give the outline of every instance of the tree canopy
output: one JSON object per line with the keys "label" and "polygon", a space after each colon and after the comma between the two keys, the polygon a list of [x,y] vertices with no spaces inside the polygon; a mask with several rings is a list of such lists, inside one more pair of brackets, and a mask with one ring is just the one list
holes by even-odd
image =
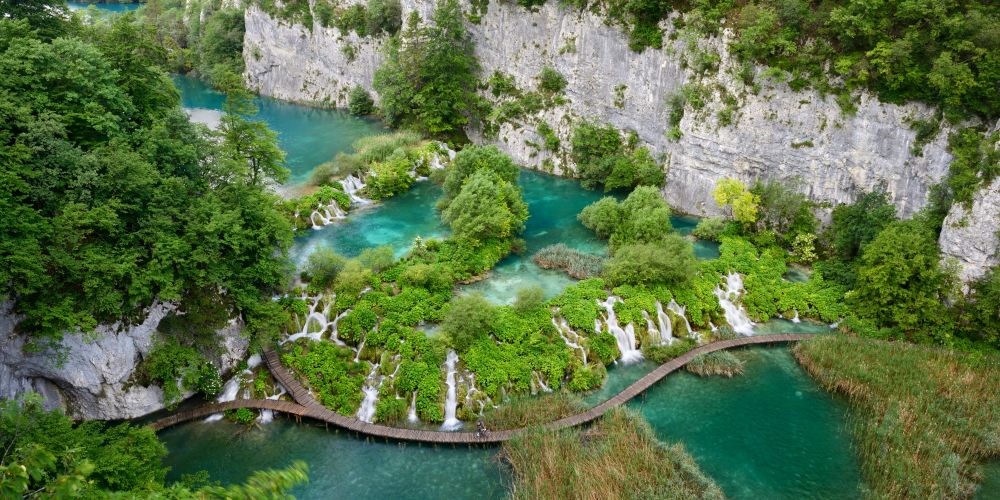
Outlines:
{"label": "tree canopy", "polygon": [[275,173],[253,165],[259,151],[279,159],[273,136],[257,128],[254,143],[259,148],[239,158],[233,152],[246,150],[229,136],[217,143],[203,127],[192,125],[179,106],[178,91],[146,55],[158,51],[151,34],[123,18],[108,25],[95,26],[48,41],[25,20],[0,19],[0,64],[7,69],[0,78],[0,213],[6,214],[0,230],[0,285],[24,319],[18,326],[38,340],[57,340],[67,330],[90,330],[103,321],[141,319],[144,309],[156,301],[176,302],[182,312],[200,307],[243,317],[252,334],[267,324],[261,320],[275,307],[265,297],[286,278],[285,251],[292,241],[289,223],[276,208],[277,197],[263,188],[259,179]]}

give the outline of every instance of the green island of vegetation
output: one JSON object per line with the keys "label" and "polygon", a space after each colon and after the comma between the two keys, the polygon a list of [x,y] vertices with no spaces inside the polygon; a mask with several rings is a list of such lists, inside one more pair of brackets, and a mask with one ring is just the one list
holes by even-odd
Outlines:
{"label": "green island of vegetation", "polygon": [[[581,210],[577,220],[607,244],[608,255],[593,255],[562,244],[539,249],[531,256],[542,268],[563,270],[577,281],[550,298],[540,288],[523,288],[513,303],[500,306],[458,287],[483,279],[508,256],[523,252],[528,206],[518,182],[521,168],[497,147],[467,144],[466,127],[478,127],[490,138],[505,124],[524,126],[526,117],[565,103],[566,77],[547,65],[527,90],[499,71],[484,79],[465,23],[477,20],[454,0],[441,0],[426,23],[415,12],[403,22],[400,2],[383,0],[345,6],[327,0],[254,3],[276,17],[366,37],[384,37],[385,62],[373,75],[378,104],[361,86],[350,89],[350,113],[379,116],[400,131],[361,139],[347,152],[315,168],[307,184],[284,200],[273,188],[288,179],[285,154],[242,83],[244,14],[217,1],[150,0],[141,12],[85,21],[56,0],[0,1],[0,145],[0,283],[31,349],[58,354],[64,332],[92,333],[103,323],[137,324],[154,305],[171,304],[133,383],[160,386],[169,409],[193,392],[212,399],[223,391],[223,375],[212,359],[220,349],[217,330],[237,320],[254,353],[270,345],[330,410],[380,423],[482,421],[491,429],[529,428],[584,410],[577,396],[604,385],[610,365],[631,357],[662,363],[708,341],[733,338],[751,323],[783,317],[835,324],[835,332],[795,346],[800,365],[828,391],[846,396],[869,497],[878,498],[969,498],[982,480],[981,463],[1000,457],[997,391],[1000,335],[1000,271],[995,268],[962,292],[950,263],[942,261],[936,240],[951,203],[970,203],[974,192],[1000,172],[995,132],[956,127],[948,141],[954,160],[926,209],[901,221],[883,188],[860,194],[853,203],[821,208],[790,183],[722,179],[712,194],[725,216],[702,219],[689,237],[673,229],[671,209],[660,195],[665,167],[635,135],[585,120],[574,124],[566,145],[547,122],[536,123],[543,151],[565,150],[583,187],[610,194]],[[837,93],[847,113],[852,90],[868,87],[888,102],[924,101],[953,123],[969,118],[996,119],[1000,73],[997,6],[989,2],[868,2],[840,0],[821,5],[800,1],[660,3],[632,1],[569,3],[625,27],[632,49],[661,48],[665,37],[735,28],[730,50],[746,64],[765,63],[789,78],[789,86]],[[164,447],[151,429],[128,423],[75,422],[32,395],[0,403],[0,497],[248,498],[281,496],[306,480],[306,464],[252,474],[243,485],[222,486],[203,474],[168,483]],[[587,428],[556,431],[531,429],[502,448],[516,479],[510,495],[518,498],[617,497],[722,498],[723,492],[678,444],[664,445],[639,415],[618,408]],[[295,234],[339,218],[364,199],[378,201],[403,194],[422,178],[442,186],[437,211],[448,237],[417,240],[399,259],[390,247],[369,248],[353,259],[321,249],[296,270],[287,257]],[[217,131],[190,123],[167,72],[198,75],[228,95]],[[283,397],[267,372],[243,361],[229,379],[254,398]],[[738,353],[720,352],[695,358],[686,369],[701,376],[741,374],[745,363]],[[719,258],[697,260],[692,239],[719,243]],[[226,413],[228,419],[253,426],[258,412],[244,408]],[[668,36],[662,23],[674,8],[684,11]],[[919,141],[937,133],[938,124],[917,124]],[[805,280],[786,279],[792,264],[811,271]],[[828,207],[832,217],[824,228],[816,214]],[[188,16],[189,3],[210,15]]]}

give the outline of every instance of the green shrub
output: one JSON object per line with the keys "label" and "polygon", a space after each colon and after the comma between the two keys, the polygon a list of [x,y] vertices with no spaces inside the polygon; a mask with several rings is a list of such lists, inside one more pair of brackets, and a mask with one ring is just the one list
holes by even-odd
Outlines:
{"label": "green shrub", "polygon": [[356,85],[350,91],[348,99],[348,109],[351,114],[357,116],[364,116],[373,114],[375,110],[374,102],[368,91],[360,85]]}
{"label": "green shrub", "polygon": [[250,425],[256,421],[257,415],[254,411],[248,408],[240,408],[233,410],[227,410],[224,415],[230,420],[239,424]]}
{"label": "green shrub", "polygon": [[681,339],[669,345],[650,345],[642,347],[643,355],[648,359],[656,363],[661,364],[680,356],[696,347],[696,343],[690,339]]}
{"label": "green shrub", "polygon": [[551,93],[561,93],[565,88],[567,84],[565,77],[552,67],[545,66],[538,76],[539,84],[539,89],[544,92]]}
{"label": "green shrub", "polygon": [[298,376],[303,378],[321,403],[332,410],[347,416],[354,415],[360,405],[362,397],[361,389],[368,371],[368,363],[357,363],[353,361],[354,354],[350,349],[341,347],[329,342],[322,341],[318,342],[301,341],[287,346],[287,352],[281,356],[283,363],[293,369]]}
{"label": "green shrub", "polygon": [[694,236],[700,239],[712,241],[719,241],[720,237],[727,227],[727,221],[722,217],[709,217],[699,220],[697,226],[692,232]]}

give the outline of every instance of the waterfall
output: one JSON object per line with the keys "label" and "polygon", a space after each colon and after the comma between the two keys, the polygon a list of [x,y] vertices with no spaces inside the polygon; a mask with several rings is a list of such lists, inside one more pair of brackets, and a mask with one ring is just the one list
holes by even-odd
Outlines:
{"label": "waterfall", "polygon": [[[308,338],[314,341],[319,341],[330,325],[328,318],[328,313],[333,301],[331,300],[327,302],[322,311],[316,311],[323,297],[316,297],[307,315],[301,331],[295,334],[290,336],[280,343],[293,342],[300,338]],[[319,327],[318,331],[310,332],[310,326],[315,324]]]}
{"label": "waterfall", "polygon": [[416,400],[417,394],[416,390],[412,392],[411,404],[409,410],[408,416],[408,420],[412,423],[420,422],[417,415]]}
{"label": "waterfall", "polygon": [[[273,419],[273,410],[262,409],[259,417],[258,418],[258,422],[262,424],[270,423]],[[277,400],[283,395],[287,393],[286,389],[277,383],[278,393],[266,397],[267,400]]]}
{"label": "waterfall", "polygon": [[[262,360],[260,354],[254,354],[247,359],[248,368],[233,376],[224,383],[222,390],[216,400],[219,403],[234,401],[238,395],[243,376],[254,374],[251,370],[260,364]],[[223,418],[223,414],[217,413],[206,418],[204,422],[211,422],[219,420]]]}
{"label": "waterfall", "polygon": [[344,192],[349,196],[353,203],[360,205],[367,205],[372,203],[371,200],[360,197],[357,193],[363,189],[365,185],[359,178],[351,174],[340,182],[344,188]]}
{"label": "waterfall", "polygon": [[687,334],[692,337],[695,337],[695,333],[688,320],[686,317],[686,306],[681,306],[673,299],[671,299],[670,303],[668,303],[667,309],[676,314],[683,320],[687,331]]}
{"label": "waterfall", "polygon": [[725,317],[735,332],[747,336],[752,335],[754,324],[749,318],[741,306],[737,306],[733,301],[739,297],[743,290],[742,279],[738,273],[733,272],[726,275],[726,290],[723,290],[718,284],[714,292],[719,301],[721,307],[723,308]]}
{"label": "waterfall", "polygon": [[672,323],[669,316],[664,310],[661,302],[657,300],[656,305],[657,318],[661,340],[665,342],[669,345],[673,342],[674,339],[672,331]]}
{"label": "waterfall", "polygon": [[373,422],[376,412],[376,404],[382,377],[378,375],[379,364],[373,364],[369,374],[362,389],[364,396],[363,400],[357,414],[358,419],[368,423]]}
{"label": "waterfall", "polygon": [[[313,229],[321,229],[322,227],[330,224],[337,220],[345,218],[346,214],[340,208],[336,201],[334,200],[327,206],[320,205],[311,212],[309,219]],[[333,213],[329,212],[332,208]]]}
{"label": "waterfall", "polygon": [[461,422],[456,418],[457,408],[456,364],[458,360],[458,354],[454,351],[449,349],[446,360],[446,379],[447,391],[445,407],[445,420],[442,426],[442,430],[454,430],[461,427]]}
{"label": "waterfall", "polygon": [[795,309],[793,318],[790,321],[793,323],[800,323],[801,321],[799,317],[799,313],[798,313],[797,309]]}
{"label": "waterfall", "polygon": [[558,323],[555,318],[552,318],[552,322],[560,336],[570,348],[579,350],[581,353],[584,366],[587,366],[587,350],[578,343],[571,340],[567,335],[572,335],[576,340],[580,340],[579,337],[573,329],[566,322],[562,317]]}
{"label": "waterfall", "polygon": [[614,296],[610,296],[604,303],[598,301],[599,305],[603,306],[607,314],[606,322],[610,333],[616,338],[617,345],[621,353],[621,358],[618,358],[624,363],[629,363],[641,360],[643,357],[641,352],[636,347],[636,341],[634,331],[634,327],[630,322],[624,329],[619,325],[613,305],[621,299]]}
{"label": "waterfall", "polygon": [[350,313],[351,309],[347,309],[339,315],[335,317],[333,321],[330,325],[331,329],[330,336],[330,340],[334,341],[338,346],[346,347],[346,343],[339,339],[339,333],[337,325],[338,325],[339,321],[349,313]]}

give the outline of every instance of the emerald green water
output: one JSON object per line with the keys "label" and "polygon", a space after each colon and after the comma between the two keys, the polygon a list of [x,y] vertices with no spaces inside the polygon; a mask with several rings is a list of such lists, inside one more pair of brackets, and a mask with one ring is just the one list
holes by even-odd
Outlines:
{"label": "emerald green water", "polygon": [[98,3],[76,2],[66,2],[71,10],[84,10],[93,5],[99,12],[116,13],[126,12],[137,9],[143,5],[142,3]]}
{"label": "emerald green water", "polygon": [[[306,181],[311,170],[321,163],[331,160],[338,152],[349,151],[352,143],[359,138],[387,131],[385,127],[376,121],[354,117],[342,111],[307,107],[259,96],[256,100],[259,110],[256,119],[266,121],[270,127],[278,133],[280,144],[287,154],[287,166],[292,171],[288,184],[295,185]],[[202,81],[186,76],[174,76],[174,83],[181,92],[183,106],[209,119],[217,119],[225,99],[224,95],[212,89]]]}
{"label": "emerald green water", "polygon": [[846,423],[847,405],[834,399],[815,384],[793,358],[787,346],[775,347],[758,347],[741,351],[746,362],[745,375],[733,378],[711,377],[703,378],[684,372],[673,374],[630,403],[644,415],[661,438],[674,442],[680,441],[709,476],[716,480],[730,498],[798,499],[805,498],[856,498],[860,496],[860,471]]}
{"label": "emerald green water", "polygon": [[396,498],[403,499],[454,499],[501,498],[506,492],[509,475],[496,458],[496,449],[436,447],[368,440],[313,424],[295,424],[278,416],[271,423],[249,431],[242,425],[221,421],[209,423],[196,422],[162,431],[159,435],[170,451],[165,462],[171,469],[167,479],[178,480],[185,474],[206,470],[213,480],[226,484],[240,483],[255,470],[288,466],[295,460],[305,460],[309,466],[309,482],[290,492],[300,499],[348,498],[355,500]]}
{"label": "emerald green water", "polygon": [[1000,461],[994,461],[983,466],[984,481],[980,486],[975,497],[978,500],[1000,500]]}
{"label": "emerald green water", "polygon": [[[733,498],[849,498],[857,496],[858,470],[843,423],[845,408],[817,387],[794,362],[786,347],[748,350],[747,374],[733,379],[695,377],[685,373],[673,374],[631,405],[640,409],[664,440],[683,442],[702,468]],[[419,446],[377,442],[307,424],[296,425],[278,417],[274,422],[249,431],[228,422],[192,422],[160,433],[170,452],[164,461],[172,468],[170,479],[204,469],[224,485],[240,482],[255,470],[285,466],[298,458],[310,464],[310,482],[292,492],[300,498],[503,498],[511,477],[496,457],[499,450]],[[462,293],[480,291],[496,302],[509,302],[519,287],[539,283],[551,297],[572,281],[561,272],[541,270],[530,261],[530,255],[545,245],[560,242],[585,252],[606,253],[606,245],[575,220],[578,211],[604,194],[583,190],[576,182],[523,170],[520,181],[531,214],[524,236],[526,252],[501,261],[488,280],[462,288]],[[346,220],[299,236],[292,257],[300,262],[319,247],[328,246],[350,257],[367,248],[389,244],[401,255],[415,238],[447,235],[433,208],[441,189],[430,182],[417,182],[410,191],[375,207],[356,210]],[[306,179],[311,169],[349,147],[355,139],[385,130],[379,125],[335,111],[314,109],[262,98],[260,117],[278,132],[296,183]],[[217,115],[224,97],[193,78],[176,77],[186,107],[209,119]],[[599,403],[651,370],[651,362],[610,367],[607,385],[586,398]],[[827,326],[777,321],[759,327],[771,331],[827,331]],[[718,256],[718,245],[698,241],[694,247],[700,259]],[[673,217],[674,228],[687,235],[698,222],[694,217]]]}

